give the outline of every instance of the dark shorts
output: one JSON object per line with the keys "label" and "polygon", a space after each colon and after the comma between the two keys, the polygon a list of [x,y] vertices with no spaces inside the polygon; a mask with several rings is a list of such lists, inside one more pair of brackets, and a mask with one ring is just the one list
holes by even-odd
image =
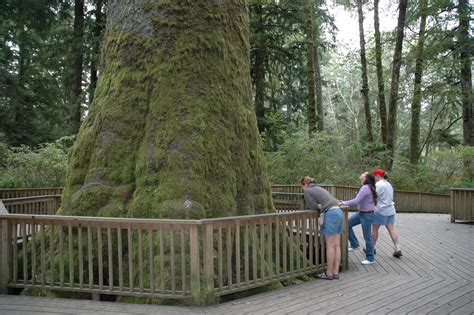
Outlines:
{"label": "dark shorts", "polygon": [[332,209],[326,211],[324,214],[325,215],[322,229],[322,233],[324,236],[342,234],[343,228],[343,213],[341,209],[339,208],[330,208]]}

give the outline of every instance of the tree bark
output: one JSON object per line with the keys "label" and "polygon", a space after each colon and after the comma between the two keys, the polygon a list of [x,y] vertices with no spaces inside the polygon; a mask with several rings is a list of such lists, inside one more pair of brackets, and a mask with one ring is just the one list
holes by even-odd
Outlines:
{"label": "tree bark", "polygon": [[365,40],[363,24],[364,17],[362,7],[362,0],[357,0],[358,17],[359,27],[360,50],[361,66],[361,72],[362,86],[361,93],[364,105],[364,109],[365,113],[366,123],[367,139],[369,143],[373,143],[372,125],[371,118],[369,96],[369,92],[367,72],[367,66],[365,46]]}
{"label": "tree bark", "polygon": [[263,14],[263,4],[255,4],[255,11],[257,22],[256,33],[259,34],[257,46],[255,56],[255,73],[254,77],[255,85],[255,109],[256,113],[259,132],[263,132],[265,129],[264,121],[265,119],[265,109],[264,105],[265,99],[265,66],[266,52],[264,40],[263,35],[264,31]]}
{"label": "tree bark", "polygon": [[103,12],[104,0],[95,0],[95,21],[93,31],[94,39],[92,51],[92,55],[90,69],[90,74],[89,97],[89,106],[93,103],[94,93],[97,85],[98,73],[98,66],[100,58],[100,49],[103,36],[104,26],[104,16]]}
{"label": "tree bark", "polygon": [[407,6],[407,0],[400,0],[399,5],[399,13],[397,25],[396,40],[393,60],[391,84],[389,104],[389,111],[387,128],[387,147],[390,155],[386,164],[387,170],[391,170],[395,156],[395,150],[397,126],[397,110],[398,94],[399,80],[402,57],[402,50],[404,34],[404,29]]}
{"label": "tree bark", "polygon": [[69,101],[71,108],[71,112],[70,116],[71,122],[71,129],[73,133],[77,133],[80,127],[82,114],[81,107],[82,77],[84,53],[84,0],[75,0],[74,11],[73,41],[72,46],[72,71],[69,92]]}
{"label": "tree bark", "polygon": [[[318,131],[324,131],[324,113],[323,102],[322,87],[321,66],[318,45],[316,42],[315,49],[314,59],[315,65],[315,87],[316,97],[317,119],[317,125]],[[319,39],[316,40],[319,41]]]}
{"label": "tree bark", "polygon": [[461,86],[463,110],[463,135],[464,145],[469,146],[474,146],[474,117],[472,89],[472,75],[471,70],[472,56],[473,54],[471,40],[469,34],[469,23],[470,17],[469,0],[460,0],[458,9],[459,19],[459,33],[460,53],[461,75]]}
{"label": "tree bark", "polygon": [[171,2],[148,0],[110,0],[108,4],[107,23],[102,58],[103,70],[99,78],[92,109],[82,125],[72,150],[63,199],[63,213],[83,215],[164,218],[197,218],[262,213],[273,211],[269,185],[252,102],[249,59],[249,30],[247,5],[245,0]]}
{"label": "tree bark", "polygon": [[379,25],[379,21],[378,8],[379,0],[374,0],[374,20],[375,42],[376,69],[377,77],[379,111],[380,119],[380,132],[383,143],[387,146],[387,111],[385,99],[385,94],[384,81],[382,61],[382,52],[380,34]]}
{"label": "tree bark", "polygon": [[427,0],[420,0],[420,26],[417,46],[416,51],[416,59],[414,85],[413,100],[411,108],[412,112],[410,146],[410,162],[413,164],[418,164],[420,153],[420,117],[422,93],[421,89],[423,70],[423,57],[427,11],[427,7],[428,5]]}
{"label": "tree bark", "polygon": [[308,90],[307,111],[308,129],[310,137],[316,132],[316,116],[315,93],[315,84],[314,61],[314,38],[313,34],[314,30],[314,26],[313,9],[312,0],[305,0],[305,30],[306,34],[307,54],[307,88]]}

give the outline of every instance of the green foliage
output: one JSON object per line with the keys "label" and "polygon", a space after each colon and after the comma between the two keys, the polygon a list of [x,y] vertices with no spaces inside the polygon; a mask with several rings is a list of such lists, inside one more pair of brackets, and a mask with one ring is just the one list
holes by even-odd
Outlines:
{"label": "green foliage", "polygon": [[0,167],[0,187],[52,187],[63,186],[68,162],[67,152],[73,137],[64,137],[53,143],[48,143],[41,145],[35,149],[26,146],[22,146],[14,148],[8,148],[5,143],[0,143],[0,160],[4,162]]}
{"label": "green foliage", "polygon": [[[266,152],[270,180],[272,184],[298,184],[301,177],[305,175],[314,176],[319,183],[359,186],[358,176],[362,171],[371,171],[377,167],[381,167],[385,152],[383,147],[372,148],[372,155],[368,154],[370,148],[363,142],[355,142],[347,143],[347,137],[338,134],[318,133],[313,139],[309,139],[304,131],[286,137],[276,152]],[[474,147],[459,146],[454,148],[436,151],[423,158],[424,163],[417,165],[410,164],[408,159],[403,157],[397,159],[392,171],[388,174],[390,180],[396,189],[401,190],[422,191],[440,193],[448,193],[450,187],[474,187],[473,165],[474,157]]]}

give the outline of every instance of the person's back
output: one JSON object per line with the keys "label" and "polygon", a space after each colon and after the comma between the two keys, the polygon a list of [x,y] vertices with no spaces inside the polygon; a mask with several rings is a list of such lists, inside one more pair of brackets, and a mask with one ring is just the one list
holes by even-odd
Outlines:
{"label": "person's back", "polygon": [[393,201],[394,191],[392,186],[389,182],[384,179],[382,179],[378,181],[377,180],[376,185],[377,199],[376,212],[382,215],[387,216],[394,215],[396,212]]}
{"label": "person's back", "polygon": [[335,198],[327,191],[316,184],[313,183],[308,185],[304,191],[304,196],[307,208],[314,210],[318,210],[318,204],[321,205],[321,211],[326,211],[331,208],[338,207],[338,200]]}

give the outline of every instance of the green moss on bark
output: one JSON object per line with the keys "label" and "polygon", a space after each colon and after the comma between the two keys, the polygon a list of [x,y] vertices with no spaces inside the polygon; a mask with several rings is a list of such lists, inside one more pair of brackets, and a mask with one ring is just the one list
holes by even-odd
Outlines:
{"label": "green moss on bark", "polygon": [[134,22],[132,13],[121,12],[119,3],[112,7],[107,29],[102,59],[103,67],[95,95],[92,109],[82,126],[73,150],[63,198],[63,213],[82,215],[108,215],[162,218],[197,218],[260,213],[265,213],[273,210],[268,182],[251,98],[249,70],[248,18],[245,4],[240,1],[231,1],[221,4],[211,1],[203,3],[185,3],[140,1],[136,12],[143,14],[146,21]]}

